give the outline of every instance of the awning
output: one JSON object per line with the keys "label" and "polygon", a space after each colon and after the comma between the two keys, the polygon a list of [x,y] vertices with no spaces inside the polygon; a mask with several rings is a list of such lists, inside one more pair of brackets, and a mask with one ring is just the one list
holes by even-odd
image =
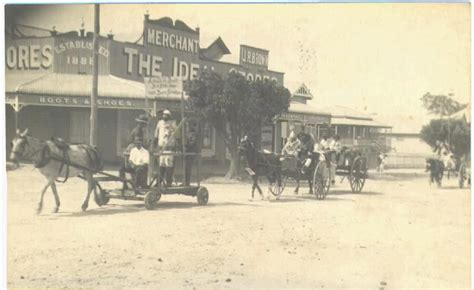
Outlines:
{"label": "awning", "polygon": [[334,125],[342,125],[363,126],[372,127],[385,128],[392,128],[391,126],[385,125],[372,120],[353,119],[345,118],[334,118],[334,116],[331,120],[331,124]]}
{"label": "awning", "polygon": [[[64,74],[52,73],[30,81],[27,81],[16,86],[13,92],[21,94],[49,95],[68,96],[74,96],[78,97],[85,96],[90,96],[92,88],[92,75]],[[145,98],[145,87],[143,83],[123,79],[109,75],[99,75],[99,82],[98,95],[102,97],[135,98]],[[7,77],[7,83],[9,80]]]}
{"label": "awning", "polygon": [[6,73],[5,78],[5,92],[8,93],[15,93],[21,85],[26,84],[46,76],[48,74],[40,73],[28,73],[24,72],[26,73]]}
{"label": "awning", "polygon": [[320,115],[324,115],[326,116],[331,114],[327,111],[319,110],[308,104],[305,104],[296,102],[292,102],[290,103],[289,112],[292,113],[300,113],[307,114]]}

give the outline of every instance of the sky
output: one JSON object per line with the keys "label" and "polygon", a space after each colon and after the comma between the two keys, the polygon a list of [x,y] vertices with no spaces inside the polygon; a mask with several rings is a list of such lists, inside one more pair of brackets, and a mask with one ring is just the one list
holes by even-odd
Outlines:
{"label": "sky", "polygon": [[[269,50],[269,69],[285,72],[285,86],[294,91],[300,83],[305,83],[314,95],[311,105],[320,108],[335,105],[341,105],[361,110],[376,115],[376,119],[397,120],[398,115],[409,116],[413,119],[426,121],[430,117],[422,107],[420,99],[427,91],[433,94],[453,94],[454,98],[463,103],[470,102],[470,7],[467,3],[437,4],[390,3],[374,4],[312,4],[119,4],[101,4],[101,33],[112,32],[118,41],[135,41],[140,37],[143,27],[143,15],[148,11],[152,20],[166,16],[184,21],[191,27],[200,27],[201,36],[200,45],[205,48],[220,35],[232,53],[221,60],[238,63],[240,43]],[[79,30],[83,17],[86,30],[93,31],[93,5],[43,5],[7,11],[7,21],[14,19],[19,23],[47,28],[55,26],[58,31]]]}

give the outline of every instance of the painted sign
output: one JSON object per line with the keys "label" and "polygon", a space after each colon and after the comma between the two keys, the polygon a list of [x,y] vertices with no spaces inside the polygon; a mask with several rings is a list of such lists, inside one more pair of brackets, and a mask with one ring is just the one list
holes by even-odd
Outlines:
{"label": "painted sign", "polygon": [[6,66],[7,70],[31,71],[38,70],[51,70],[53,63],[53,43],[52,39],[46,38],[39,39],[17,39],[13,40],[7,39],[5,45]]}
{"label": "painted sign", "polygon": [[164,77],[157,77],[145,78],[145,84],[146,94],[148,98],[156,98],[165,99],[170,98],[177,99],[181,98],[183,91],[183,83],[181,79],[175,78],[163,76]]}
{"label": "painted sign", "polygon": [[[93,66],[93,42],[91,38],[75,36],[59,36],[54,38],[54,67],[56,72],[67,73],[92,74]],[[108,41],[102,37],[99,41],[99,74],[107,74],[109,70],[108,66],[110,51]]]}
{"label": "painted sign", "polygon": [[303,123],[324,124],[329,124],[330,120],[330,116],[313,115],[305,114],[287,113],[283,113],[279,119],[291,120],[302,121]]}
{"label": "painted sign", "polygon": [[[36,105],[59,106],[63,107],[67,106],[74,107],[90,107],[90,97],[79,97],[57,96],[48,96],[26,95],[19,95],[18,103],[26,105]],[[97,103],[99,108],[133,109],[131,108],[140,109],[145,107],[145,103],[143,99],[134,99],[116,98],[112,98],[98,97]],[[7,99],[12,99],[7,96]]]}
{"label": "painted sign", "polygon": [[145,21],[144,34],[144,44],[147,46],[155,46],[164,49],[174,50],[178,52],[198,55],[199,51],[199,32],[188,27],[183,21],[176,20],[174,24],[172,19],[166,17],[158,20],[149,20]]}
{"label": "painted sign", "polygon": [[251,66],[255,66],[267,68],[268,66],[268,58],[269,52],[266,50],[260,49],[245,45],[241,45],[240,48],[240,64],[244,66],[250,65]]}

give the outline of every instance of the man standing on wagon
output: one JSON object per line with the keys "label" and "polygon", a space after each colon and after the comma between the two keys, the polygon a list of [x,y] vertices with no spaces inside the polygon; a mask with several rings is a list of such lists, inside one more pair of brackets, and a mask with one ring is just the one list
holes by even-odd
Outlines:
{"label": "man standing on wagon", "polygon": [[[175,121],[171,119],[171,112],[168,110],[164,110],[162,115],[162,119],[157,123],[155,131],[155,141],[158,145],[158,149],[161,154],[172,154],[175,150],[176,144],[175,140],[176,125]],[[160,175],[166,182],[166,186],[171,186],[172,184],[174,165],[174,155],[160,155],[159,160],[160,171]]]}

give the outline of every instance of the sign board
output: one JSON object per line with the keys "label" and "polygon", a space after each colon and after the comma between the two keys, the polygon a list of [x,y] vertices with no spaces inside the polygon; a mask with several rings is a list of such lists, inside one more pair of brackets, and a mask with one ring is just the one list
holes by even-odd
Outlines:
{"label": "sign board", "polygon": [[177,99],[181,98],[183,91],[183,83],[181,79],[163,76],[161,77],[155,77],[145,78],[145,83],[146,95],[148,98],[169,99]]}
{"label": "sign board", "polygon": [[329,116],[319,115],[299,114],[295,113],[284,113],[278,118],[281,120],[291,120],[300,121],[304,123],[315,124],[329,124],[330,122],[330,118]]}
{"label": "sign board", "polygon": [[244,66],[248,65],[260,67],[264,68],[268,68],[268,58],[269,52],[266,50],[261,49],[252,47],[245,45],[241,45],[240,48],[240,64]]}

